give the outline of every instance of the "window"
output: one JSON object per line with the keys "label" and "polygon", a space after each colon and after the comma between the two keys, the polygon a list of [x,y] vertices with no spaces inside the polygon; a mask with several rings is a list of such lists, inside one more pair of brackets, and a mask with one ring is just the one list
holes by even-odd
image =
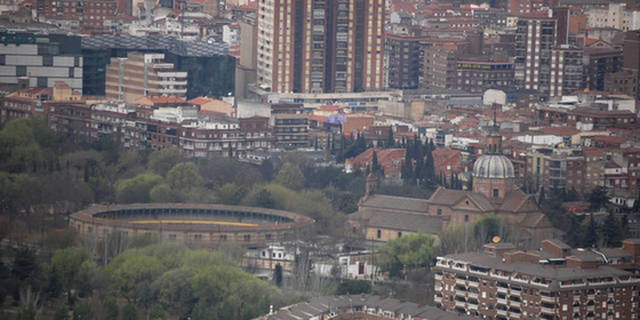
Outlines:
{"label": "window", "polygon": [[398,232],[397,234],[398,238],[402,237],[402,232]]}
{"label": "window", "polygon": [[27,76],[27,70],[26,66],[16,66],[16,76]]}
{"label": "window", "polygon": [[265,235],[265,240],[270,240],[272,239],[272,235],[268,233],[266,234]]}
{"label": "window", "polygon": [[48,86],[48,78],[46,77],[38,77],[37,80],[37,87],[40,88],[47,88]]}
{"label": "window", "polygon": [[5,65],[6,61],[5,63],[6,59],[5,61],[6,58],[6,55],[2,54],[0,54],[0,65]]}
{"label": "window", "polygon": [[464,218],[465,222],[468,222],[469,220],[469,215],[465,215]]}
{"label": "window", "polygon": [[499,197],[499,189],[493,189],[493,197],[495,198]]}
{"label": "window", "polygon": [[442,215],[442,209],[437,209],[437,215],[440,216]]}
{"label": "window", "polygon": [[222,241],[226,241],[227,239],[227,235],[223,235],[225,234],[221,235],[220,236],[220,240]]}
{"label": "window", "polygon": [[172,241],[175,241],[176,239],[176,234],[169,234],[168,239]]}
{"label": "window", "polygon": [[43,66],[53,66],[53,56],[49,55],[45,55],[44,57],[43,55]]}
{"label": "window", "polygon": [[249,234],[245,234],[243,237],[244,241],[249,241],[251,240],[251,236]]}
{"label": "window", "polygon": [[202,240],[202,234],[195,234],[194,236],[194,240],[198,240],[198,241]]}
{"label": "window", "polygon": [[379,228],[377,231],[377,238],[380,239],[381,237],[381,231]]}

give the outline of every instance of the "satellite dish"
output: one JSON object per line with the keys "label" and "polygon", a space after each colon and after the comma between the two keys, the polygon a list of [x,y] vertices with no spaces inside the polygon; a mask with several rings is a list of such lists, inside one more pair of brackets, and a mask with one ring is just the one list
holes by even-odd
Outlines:
{"label": "satellite dish", "polygon": [[499,243],[501,240],[502,239],[498,236],[494,236],[492,239],[492,242],[495,243]]}

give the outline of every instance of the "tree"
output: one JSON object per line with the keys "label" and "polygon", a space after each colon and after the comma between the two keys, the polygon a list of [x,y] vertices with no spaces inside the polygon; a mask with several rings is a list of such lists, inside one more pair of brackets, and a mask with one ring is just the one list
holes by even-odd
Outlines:
{"label": "tree", "polygon": [[89,254],[85,249],[67,248],[68,249],[57,250],[51,260],[51,273],[55,275],[59,280],[63,288],[67,293],[67,302],[70,307],[73,303],[72,290],[77,284],[77,279],[79,278],[81,269],[89,266],[87,265],[82,265],[87,261],[89,261]]}
{"label": "tree", "polygon": [[501,218],[494,214],[486,214],[476,222],[473,228],[474,235],[478,244],[482,245],[491,241],[494,236],[497,236],[504,240],[507,236],[508,229],[502,218]]}
{"label": "tree", "polygon": [[138,317],[136,308],[134,304],[130,303],[126,305],[125,305],[122,310],[122,320],[138,320]]}
{"label": "tree", "polygon": [[270,192],[266,189],[261,189],[257,196],[256,205],[260,207],[267,208],[275,208],[275,202]]}
{"label": "tree", "polygon": [[303,188],[305,184],[305,179],[299,167],[291,163],[287,162],[282,166],[277,175],[275,179],[275,182],[290,189],[295,190],[299,190]]}
{"label": "tree", "polygon": [[20,281],[24,281],[30,278],[34,277],[39,269],[39,265],[34,252],[28,249],[20,249],[14,257],[14,260],[12,268],[12,274],[13,278]]}
{"label": "tree", "polygon": [[240,203],[245,196],[246,190],[238,186],[233,183],[227,183],[220,187],[216,192],[217,197],[220,202],[224,204],[231,205],[236,205]]}
{"label": "tree", "polygon": [[149,167],[155,173],[164,176],[169,172],[169,170],[179,163],[182,159],[181,151],[176,147],[172,147],[151,153],[149,157],[148,163]]}
{"label": "tree", "polygon": [[283,271],[282,267],[279,263],[277,264],[276,265],[274,271],[274,282],[276,286],[280,287],[282,286],[283,276]]}
{"label": "tree", "polygon": [[589,224],[584,237],[583,243],[583,247],[594,247],[597,243],[598,240],[597,227],[593,213],[590,216],[589,220]]}
{"label": "tree", "polygon": [[364,294],[368,294],[372,292],[372,286],[370,281],[362,280],[342,280],[339,284],[336,290],[336,295],[344,295],[348,294],[353,295]]}
{"label": "tree", "polygon": [[403,236],[399,238],[389,241],[384,245],[380,247],[379,262],[383,270],[389,271],[394,268],[403,267],[410,269],[420,267],[428,267],[435,255],[436,237],[422,233],[416,233]]}
{"label": "tree", "polygon": [[377,152],[374,150],[372,154],[371,168],[371,172],[375,174],[379,174],[381,168],[378,162]]}
{"label": "tree", "polygon": [[596,186],[589,195],[590,209],[593,210],[600,210],[601,207],[605,205],[609,202],[609,197],[605,188],[601,186]]}
{"label": "tree", "polygon": [[160,262],[155,256],[145,255],[120,255],[109,264],[106,269],[112,278],[112,282],[118,289],[124,298],[131,302],[135,301],[137,295],[140,291],[141,286],[147,281],[151,281],[162,273],[163,267]]}
{"label": "tree", "polygon": [[566,197],[566,201],[574,201],[578,200],[578,194],[575,188],[572,187],[567,193]]}
{"label": "tree", "polygon": [[74,307],[73,312],[73,320],[92,320],[94,317],[93,311],[90,305],[85,301],[80,303]]}
{"label": "tree", "polygon": [[113,297],[106,297],[103,303],[103,307],[104,315],[106,320],[118,320],[119,308],[116,301]]}
{"label": "tree", "polygon": [[176,191],[187,192],[192,189],[201,186],[202,182],[202,178],[200,176],[198,171],[198,167],[192,162],[186,163],[178,163],[168,172],[166,177],[166,181],[174,192]]}
{"label": "tree", "polygon": [[162,177],[156,174],[148,173],[142,173],[130,179],[121,179],[116,184],[116,200],[121,203],[149,202],[150,194],[151,189],[162,181]]}
{"label": "tree", "polygon": [[164,183],[155,185],[150,191],[149,196],[151,202],[173,202],[179,199],[175,193],[168,184]]}
{"label": "tree", "polygon": [[611,211],[606,218],[602,227],[603,229],[602,235],[603,235],[604,246],[609,247],[620,247],[625,233],[621,224]]}

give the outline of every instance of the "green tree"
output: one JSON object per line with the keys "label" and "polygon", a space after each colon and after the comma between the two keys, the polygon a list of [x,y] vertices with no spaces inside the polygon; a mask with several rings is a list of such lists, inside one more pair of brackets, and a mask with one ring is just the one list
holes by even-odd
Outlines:
{"label": "green tree", "polygon": [[73,310],[73,320],[91,320],[94,318],[94,314],[92,309],[88,302],[84,301],[76,305]]}
{"label": "green tree", "polygon": [[[69,311],[67,306],[62,305],[58,307],[57,307],[55,311],[53,316],[53,320],[68,320],[69,318]],[[116,319],[109,319],[112,320],[118,320]]]}
{"label": "green tree", "polygon": [[431,235],[420,233],[401,236],[402,237],[389,241],[379,249],[379,263],[383,270],[389,271],[394,268],[403,267],[410,269],[421,267],[428,267],[434,257],[437,243],[437,238]]}
{"label": "green tree", "polygon": [[266,189],[261,189],[257,196],[256,205],[260,207],[267,208],[275,208],[275,202],[270,192]]}
{"label": "green tree", "polygon": [[276,177],[275,182],[290,189],[295,190],[299,190],[303,188],[305,184],[305,179],[299,167],[291,163],[288,162],[283,164]]}
{"label": "green tree", "polygon": [[125,305],[122,310],[122,320],[138,320],[138,317],[137,310],[134,304],[130,303],[126,305]]}
{"label": "green tree", "polygon": [[159,260],[154,256],[146,255],[133,255],[129,254],[116,257],[113,262],[108,265],[106,270],[111,276],[112,282],[117,288],[123,297],[132,302],[136,300],[136,296],[140,291],[141,286],[147,281],[152,281],[163,272],[163,267]]}
{"label": "green tree", "polygon": [[103,303],[103,307],[104,315],[106,320],[117,320],[118,318],[119,313],[119,309],[118,305],[116,301],[113,297],[108,297],[104,299]]}
{"label": "green tree", "polygon": [[372,292],[372,286],[370,281],[362,280],[344,280],[339,283],[335,293],[337,295],[344,295],[348,294],[353,295],[364,294],[368,294]]}
{"label": "green tree", "polygon": [[377,152],[374,150],[372,154],[371,169],[374,174],[378,174],[379,173],[381,168],[378,162]]}
{"label": "green tree", "polygon": [[597,226],[593,213],[592,213],[589,218],[588,225],[586,232],[584,233],[583,246],[588,248],[590,247],[594,247],[597,243],[598,239]]}
{"label": "green tree", "polygon": [[51,272],[59,279],[63,289],[67,294],[67,303],[72,306],[73,300],[72,291],[78,284],[77,282],[81,274],[81,270],[90,268],[90,265],[84,263],[90,260],[89,253],[85,249],[67,248],[68,249],[57,250],[51,260]]}
{"label": "green tree", "polygon": [[148,160],[148,165],[151,170],[155,173],[164,176],[176,165],[182,160],[182,156],[180,151],[177,147],[172,147],[151,153]]}
{"label": "green tree", "polygon": [[177,191],[186,190],[190,190],[194,188],[200,187],[202,184],[202,179],[199,174],[197,166],[191,162],[186,163],[178,163],[167,173],[166,180],[172,190]]}
{"label": "green tree", "polygon": [[282,286],[283,276],[283,270],[282,266],[278,263],[279,264],[276,264],[274,271],[274,282],[276,286],[280,287]]}
{"label": "green tree", "polygon": [[622,244],[622,242],[625,232],[620,221],[616,218],[614,214],[611,212],[604,221],[602,233],[605,248],[606,247],[620,247]]}
{"label": "green tree", "polygon": [[151,189],[162,181],[162,177],[158,175],[150,173],[143,173],[129,179],[121,179],[116,184],[116,200],[121,203],[149,202],[150,194]]}
{"label": "green tree", "polygon": [[218,201],[224,204],[231,205],[236,205],[240,203],[246,194],[246,190],[244,188],[240,187],[233,183],[227,183],[217,189],[216,194]]}
{"label": "green tree", "polygon": [[24,281],[30,278],[35,277],[40,268],[35,254],[32,250],[26,249],[21,249],[15,254],[12,269],[12,274],[13,278],[20,281]]}
{"label": "green tree", "polygon": [[609,202],[609,197],[605,188],[601,186],[598,186],[593,189],[588,198],[590,203],[590,209],[593,210],[598,210]]}
{"label": "green tree", "polygon": [[173,202],[178,201],[178,197],[168,184],[164,183],[155,185],[150,191],[149,196],[151,202]]}
{"label": "green tree", "polygon": [[503,219],[498,216],[494,214],[486,214],[476,222],[473,228],[474,235],[478,244],[482,245],[491,241],[494,236],[498,236],[502,239],[506,239],[507,237],[508,228]]}

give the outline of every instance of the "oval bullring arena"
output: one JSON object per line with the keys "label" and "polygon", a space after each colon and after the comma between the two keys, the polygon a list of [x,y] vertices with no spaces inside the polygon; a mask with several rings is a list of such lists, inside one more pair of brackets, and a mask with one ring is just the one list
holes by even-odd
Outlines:
{"label": "oval bullring arena", "polygon": [[173,241],[180,243],[216,244],[228,242],[251,246],[277,241],[292,240],[312,226],[315,220],[292,212],[262,208],[211,204],[155,203],[138,204],[95,205],[72,214],[70,218],[70,226],[76,229],[83,236],[91,236],[101,240],[113,233],[118,232],[128,237],[155,235],[162,241]]}

